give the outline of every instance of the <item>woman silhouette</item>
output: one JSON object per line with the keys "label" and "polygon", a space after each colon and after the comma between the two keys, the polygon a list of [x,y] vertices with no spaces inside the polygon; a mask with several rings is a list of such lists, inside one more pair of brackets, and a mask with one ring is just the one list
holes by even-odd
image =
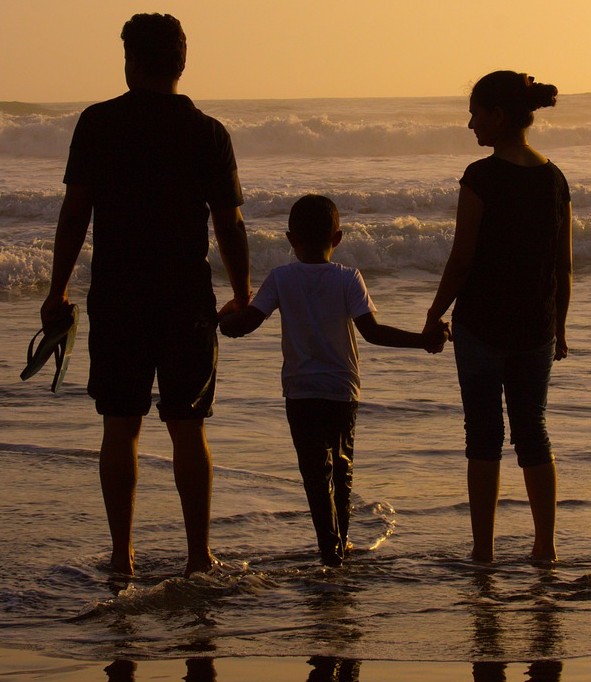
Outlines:
{"label": "woman silhouette", "polygon": [[436,295],[427,316],[426,329],[432,328],[455,300],[452,332],[465,418],[468,487],[474,544],[472,558],[486,563],[494,559],[494,526],[499,487],[500,464],[504,435],[502,396],[504,390],[511,436],[524,477],[535,528],[532,559],[546,561],[555,560],[556,468],[544,418],[552,361],[567,357],[565,326],[572,281],[572,237],[569,187],[560,169],[527,143],[526,131],[533,121],[533,110],[556,104],[557,88],[535,82],[532,77],[510,71],[495,71],[478,80],[470,96],[470,126],[481,146],[493,147],[493,155],[470,164],[461,179],[454,243]]}

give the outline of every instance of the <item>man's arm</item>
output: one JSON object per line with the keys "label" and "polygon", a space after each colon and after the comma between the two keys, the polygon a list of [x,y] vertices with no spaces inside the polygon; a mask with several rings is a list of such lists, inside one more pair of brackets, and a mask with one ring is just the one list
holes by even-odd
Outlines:
{"label": "man's arm", "polygon": [[231,208],[212,208],[211,213],[214,230],[223,264],[228,274],[234,295],[233,300],[225,304],[219,314],[241,310],[247,306],[251,298],[249,252],[245,226],[240,207]]}
{"label": "man's arm", "polygon": [[55,237],[51,284],[49,293],[41,309],[42,322],[44,326],[60,315],[64,306],[68,304],[67,286],[86,236],[92,212],[92,195],[89,187],[82,185],[67,185],[65,195],[59,216]]}

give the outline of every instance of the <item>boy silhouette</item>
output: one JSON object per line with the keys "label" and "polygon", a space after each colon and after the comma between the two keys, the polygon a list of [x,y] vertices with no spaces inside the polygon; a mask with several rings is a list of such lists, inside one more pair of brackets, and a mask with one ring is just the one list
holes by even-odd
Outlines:
{"label": "boy silhouette", "polygon": [[354,434],[360,389],[357,348],[354,325],[366,341],[382,346],[422,348],[434,353],[441,351],[448,336],[448,326],[442,322],[428,334],[410,332],[377,323],[375,309],[359,270],[331,262],[332,253],[342,239],[337,208],[330,199],[319,195],[306,195],[298,200],[291,209],[286,235],[297,258],[296,262],[274,268],[265,280],[250,305],[242,310],[222,316],[219,329],[227,336],[238,337],[253,332],[278,307],[281,313],[283,362],[282,381],[287,417],[317,537],[323,565],[341,566],[347,549],[353,467]]}

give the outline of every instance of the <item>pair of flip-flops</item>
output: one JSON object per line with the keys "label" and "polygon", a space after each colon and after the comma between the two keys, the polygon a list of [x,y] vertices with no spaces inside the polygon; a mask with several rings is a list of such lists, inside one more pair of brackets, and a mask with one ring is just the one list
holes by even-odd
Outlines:
{"label": "pair of flip-flops", "polygon": [[[20,376],[21,380],[26,380],[33,376],[44,366],[51,356],[55,355],[56,370],[50,390],[55,393],[59,390],[63,382],[75,341],[78,321],[78,306],[71,303],[62,315],[37,333],[30,342],[27,353],[27,364]],[[44,335],[35,350],[35,341],[42,333]]]}

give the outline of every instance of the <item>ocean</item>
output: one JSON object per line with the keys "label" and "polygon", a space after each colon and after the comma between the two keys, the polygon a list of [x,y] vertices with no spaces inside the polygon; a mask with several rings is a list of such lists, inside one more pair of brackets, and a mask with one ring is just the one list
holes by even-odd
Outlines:
{"label": "ocean", "polygon": [[[317,660],[473,662],[476,681],[500,680],[505,663],[522,663],[520,680],[528,666],[545,666],[547,680],[567,680],[568,663],[591,655],[589,628],[591,613],[591,458],[589,440],[591,358],[588,321],[591,315],[591,95],[565,95],[555,109],[539,112],[529,140],[561,167],[570,182],[574,215],[575,283],[569,321],[569,357],[554,366],[547,419],[560,473],[557,542],[560,561],[553,567],[533,566],[527,559],[534,535],[521,473],[507,441],[503,460],[496,563],[489,567],[473,565],[463,449],[463,419],[451,347],[435,357],[419,350],[378,348],[359,340],[363,391],[357,428],[351,537],[356,549],[342,570],[319,565],[314,534],[284,414],[280,383],[280,327],[275,314],[250,338],[220,340],[220,371],[214,415],[206,424],[214,461],[211,546],[224,565],[213,573],[184,580],[185,542],[166,431],[153,409],[143,426],[135,532],[137,576],[128,583],[115,582],[104,568],[109,556],[109,538],[97,474],[101,423],[86,392],[87,369],[85,300],[92,249],[92,230],[79,258],[69,293],[82,310],[77,342],[61,394],[50,394],[51,367],[21,383],[28,342],[40,326],[38,311],[49,283],[53,235],[64,189],[61,182],[70,138],[83,103],[45,104],[0,103],[0,347],[0,469],[0,598],[2,646],[66,658],[91,660],[314,656]],[[242,182],[255,288],[271,268],[292,258],[284,233],[291,204],[305,192],[327,193],[340,209],[344,237],[334,259],[361,269],[382,322],[420,331],[452,243],[459,178],[467,164],[489,152],[478,147],[468,126],[467,98],[215,101],[198,102],[198,107],[221,120],[232,134]],[[230,290],[212,237],[210,257],[218,302],[225,303]]]}

